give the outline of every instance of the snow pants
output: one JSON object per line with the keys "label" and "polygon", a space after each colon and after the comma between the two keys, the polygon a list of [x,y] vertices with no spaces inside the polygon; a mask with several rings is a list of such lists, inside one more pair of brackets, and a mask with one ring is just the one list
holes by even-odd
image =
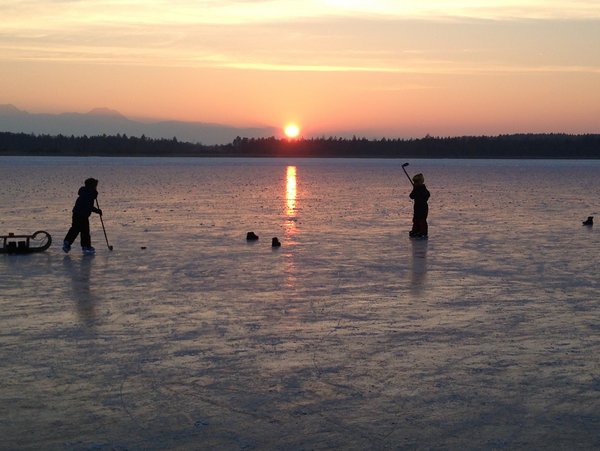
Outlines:
{"label": "snow pants", "polygon": [[419,235],[428,236],[428,225],[427,221],[428,213],[428,207],[419,206],[414,209],[413,220],[413,224],[411,232],[411,235]]}
{"label": "snow pants", "polygon": [[72,219],[72,224],[64,240],[71,244],[73,243],[79,234],[81,234],[81,239],[80,237],[82,247],[87,247],[91,246],[91,241],[89,219],[87,216],[82,216],[73,214]]}

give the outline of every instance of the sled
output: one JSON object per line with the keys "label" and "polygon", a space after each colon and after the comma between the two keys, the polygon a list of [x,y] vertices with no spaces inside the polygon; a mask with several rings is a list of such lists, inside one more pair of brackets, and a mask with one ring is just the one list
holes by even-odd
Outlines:
{"label": "sled", "polygon": [[10,233],[7,235],[0,235],[0,244],[3,244],[0,248],[0,254],[25,254],[29,253],[42,252],[48,249],[52,242],[50,234],[44,231],[37,231],[31,235],[15,235],[14,233]]}

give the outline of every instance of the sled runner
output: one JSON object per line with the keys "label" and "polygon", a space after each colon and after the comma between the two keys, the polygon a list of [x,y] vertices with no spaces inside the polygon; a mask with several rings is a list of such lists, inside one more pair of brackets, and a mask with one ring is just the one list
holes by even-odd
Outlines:
{"label": "sled runner", "polygon": [[14,233],[10,233],[7,235],[0,235],[0,254],[21,254],[38,252],[42,252],[49,248],[52,242],[50,234],[44,231],[37,231],[31,235],[15,235]]}

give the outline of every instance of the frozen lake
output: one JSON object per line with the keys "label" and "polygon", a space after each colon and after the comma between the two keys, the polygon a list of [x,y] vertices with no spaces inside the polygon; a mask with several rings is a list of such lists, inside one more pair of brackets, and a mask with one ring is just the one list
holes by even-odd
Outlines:
{"label": "frozen lake", "polygon": [[[397,160],[147,159],[2,157],[0,161],[0,234],[48,231],[55,242],[47,252],[30,255],[0,255],[0,449],[120,450],[205,449],[235,450],[386,449],[599,449],[600,443],[600,233],[581,224],[590,215],[600,223],[600,161],[410,161],[409,173],[423,172],[430,192],[429,241],[409,241],[412,210],[409,183]],[[107,248],[98,215],[90,218],[95,257],[81,255],[78,239],[68,255],[60,249],[79,187],[87,177],[99,178],[99,200],[112,252]],[[261,238],[250,245],[244,238],[252,230]],[[283,247],[271,249],[271,237],[278,237]]]}

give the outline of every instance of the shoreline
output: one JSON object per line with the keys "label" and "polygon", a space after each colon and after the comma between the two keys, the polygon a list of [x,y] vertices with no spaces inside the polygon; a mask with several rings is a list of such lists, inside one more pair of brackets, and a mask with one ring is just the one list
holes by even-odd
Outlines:
{"label": "shoreline", "polygon": [[147,157],[276,158],[306,158],[425,159],[582,159],[592,160],[600,159],[600,134],[571,135],[563,134],[522,134],[493,136],[432,137],[428,136],[418,139],[392,139],[370,140],[363,138],[344,139],[332,137],[291,140],[273,138],[236,138],[231,144],[209,145],[179,141],[175,138],[169,139],[155,139],[144,137],[129,137],[125,135],[107,136],[56,136],[19,133],[0,132],[0,156],[67,156]]}

